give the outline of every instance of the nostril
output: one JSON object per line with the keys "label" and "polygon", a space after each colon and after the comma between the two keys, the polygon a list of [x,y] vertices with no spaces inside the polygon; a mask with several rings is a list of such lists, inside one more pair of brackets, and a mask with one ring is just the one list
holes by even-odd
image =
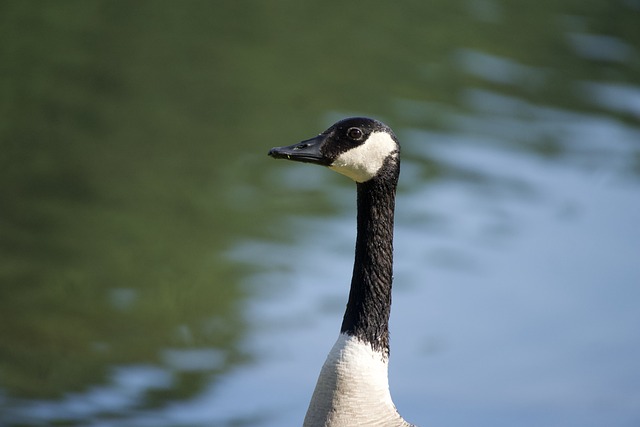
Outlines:
{"label": "nostril", "polygon": [[306,143],[302,143],[302,144],[297,145],[294,149],[298,150],[306,148],[311,144]]}

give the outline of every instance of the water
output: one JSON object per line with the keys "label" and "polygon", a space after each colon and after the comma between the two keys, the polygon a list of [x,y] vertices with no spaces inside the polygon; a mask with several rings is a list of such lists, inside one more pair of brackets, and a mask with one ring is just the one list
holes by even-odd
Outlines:
{"label": "water", "polygon": [[267,159],[267,149],[310,137],[344,115],[363,114],[380,118],[393,127],[402,142],[402,171],[397,204],[390,380],[395,403],[405,418],[420,425],[636,426],[640,421],[640,352],[638,300],[640,293],[640,200],[638,196],[640,161],[639,5],[635,2],[520,4],[489,1],[383,4],[365,9],[347,4],[253,3],[226,5],[193,2],[182,4],[95,2],[46,4],[7,1],[0,12],[3,125],[0,129],[0,260],[0,425],[166,426],[193,425],[299,426],[325,355],[336,338],[348,290],[355,235],[355,189],[347,179],[322,168]]}

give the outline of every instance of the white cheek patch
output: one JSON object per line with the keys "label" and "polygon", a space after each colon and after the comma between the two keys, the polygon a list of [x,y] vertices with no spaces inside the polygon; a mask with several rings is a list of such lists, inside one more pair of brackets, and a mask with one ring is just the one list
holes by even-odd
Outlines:
{"label": "white cheek patch", "polygon": [[363,144],[347,151],[338,156],[329,168],[350,178],[357,182],[364,182],[374,177],[382,167],[386,158],[393,153],[397,157],[397,145],[390,135],[384,132],[373,132]]}

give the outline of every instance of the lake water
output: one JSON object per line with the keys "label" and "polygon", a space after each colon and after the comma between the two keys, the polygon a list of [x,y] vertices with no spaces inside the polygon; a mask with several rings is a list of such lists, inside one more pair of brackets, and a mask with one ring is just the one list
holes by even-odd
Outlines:
{"label": "lake water", "polygon": [[397,201],[390,374],[392,396],[402,416],[420,426],[640,426],[640,68],[640,4],[636,1],[538,4],[475,0],[359,5],[330,2],[314,5],[296,2],[230,4],[84,1],[55,3],[8,2],[0,8],[1,106],[4,118],[0,140],[0,426],[300,426],[322,362],[337,336],[350,282],[355,234],[355,187],[347,179],[321,167],[270,160],[266,154],[271,146],[287,145],[315,135],[339,118],[357,114],[380,118],[394,129],[402,144],[402,169]]}

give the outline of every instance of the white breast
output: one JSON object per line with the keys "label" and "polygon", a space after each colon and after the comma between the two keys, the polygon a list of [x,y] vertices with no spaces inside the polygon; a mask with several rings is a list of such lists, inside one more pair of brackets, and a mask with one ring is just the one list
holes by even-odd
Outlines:
{"label": "white breast", "polygon": [[409,426],[399,415],[392,401],[388,385],[388,357],[375,350],[368,344],[352,336],[341,334],[329,354],[323,366],[303,425],[305,427],[318,427],[388,426]]}

